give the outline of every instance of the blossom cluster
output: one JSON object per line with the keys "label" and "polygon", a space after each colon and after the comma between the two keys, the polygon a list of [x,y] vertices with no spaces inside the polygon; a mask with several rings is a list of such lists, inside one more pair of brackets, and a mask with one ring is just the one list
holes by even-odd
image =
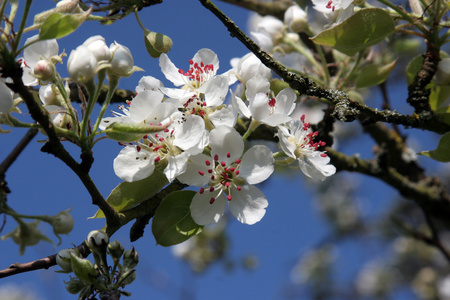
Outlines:
{"label": "blossom cluster", "polygon": [[[266,197],[255,185],[269,178],[277,162],[288,163],[296,162],[305,175],[311,178],[322,180],[336,172],[325,152],[318,149],[326,144],[314,139],[317,135],[303,117],[297,121],[291,116],[296,108],[297,94],[290,88],[285,88],[276,94],[270,89],[271,73],[252,53],[233,61],[234,68],[219,74],[219,59],[211,49],[200,49],[189,62],[188,70],[176,67],[165,53],[160,56],[160,67],[167,80],[173,83],[175,87],[165,87],[161,81],[153,77],[143,76],[136,89],[137,95],[126,105],[120,106],[120,111],[102,120],[101,128],[106,130],[117,123],[127,124],[131,127],[140,124],[163,126],[164,130],[154,133],[141,135],[138,140],[134,134],[119,142],[123,147],[114,162],[114,171],[123,181],[134,182],[151,176],[156,168],[161,168],[169,181],[176,179],[183,183],[201,188],[192,200],[190,208],[194,221],[201,225],[218,222],[228,206],[232,214],[242,223],[253,224],[261,220],[268,204]],[[264,145],[256,145],[245,151],[245,140],[260,124],[274,128],[281,149],[280,153],[274,154],[270,148]],[[239,117],[251,120],[248,130],[243,136],[234,128]],[[226,98],[230,91],[231,101]],[[230,89],[237,84],[234,92]]]}
{"label": "blossom cluster", "polygon": [[[82,114],[83,120],[78,122],[79,115],[71,105],[68,87],[63,82],[70,81],[85,85],[90,100],[107,77],[110,86],[116,87],[120,77],[127,77],[140,68],[133,66],[133,58],[128,48],[117,43],[107,46],[104,37],[94,35],[70,53],[67,63],[68,79],[62,79],[56,71],[56,64],[61,63],[64,53],[60,54],[56,40],[37,41],[37,36],[27,40],[22,65],[24,71],[23,80],[26,85],[41,85],[39,95],[43,105],[50,114],[51,120],[64,138],[89,146],[86,142],[103,131],[107,137],[118,141],[122,148],[113,163],[114,173],[125,182],[135,182],[150,177],[157,170],[161,170],[169,182],[176,179],[185,184],[199,188],[190,205],[191,215],[197,224],[202,225],[218,222],[228,206],[232,214],[242,223],[253,224],[261,220],[265,213],[268,202],[266,197],[255,185],[268,179],[274,171],[274,165],[294,165],[301,169],[305,175],[313,179],[322,180],[334,174],[336,170],[323,148],[326,143],[316,140],[318,133],[313,131],[305,116],[298,118],[298,94],[288,87],[278,91],[271,86],[276,79],[272,78],[272,73],[253,53],[231,60],[232,69],[219,73],[219,58],[211,49],[200,49],[189,62],[187,69],[177,67],[164,52],[160,55],[159,64],[162,72],[167,80],[173,83],[173,87],[167,87],[158,79],[151,76],[142,77],[136,89],[136,95],[110,117],[105,117],[103,108],[92,130],[89,126],[93,103],[89,100]],[[260,125],[272,132],[274,142],[278,138],[278,149],[257,143],[247,150],[245,141]],[[306,25],[302,21],[306,16],[297,5],[287,11],[285,20],[292,30],[300,30]],[[0,111],[0,115],[9,116],[13,97],[8,95],[8,101]],[[244,134],[235,129],[246,127]]]}

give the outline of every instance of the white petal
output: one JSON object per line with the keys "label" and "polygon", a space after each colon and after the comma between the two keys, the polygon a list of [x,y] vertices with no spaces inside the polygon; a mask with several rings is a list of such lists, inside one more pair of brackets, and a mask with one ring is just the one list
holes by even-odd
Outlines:
{"label": "white petal", "polygon": [[134,122],[139,123],[143,121],[151,114],[155,107],[160,104],[163,97],[162,93],[156,91],[146,90],[138,94],[131,102],[129,110],[130,116]]}
{"label": "white petal", "polygon": [[321,152],[314,152],[313,154],[306,157],[299,158],[298,160],[300,168],[305,175],[315,180],[320,180],[322,181],[326,179],[326,177],[333,175],[336,171],[336,168],[332,165],[327,163],[331,160],[328,156],[324,157],[320,156]]}
{"label": "white petal", "polygon": [[211,50],[206,48],[202,48],[204,49],[200,49],[194,56],[193,59],[192,59],[194,63],[199,63],[199,65],[202,61],[205,65],[213,64],[213,70],[214,74],[216,73],[219,68],[219,61],[217,55]]}
{"label": "white petal", "polygon": [[146,178],[152,174],[154,170],[154,161],[155,155],[149,152],[142,150],[138,152],[135,147],[128,146],[121,150],[119,154],[114,161],[113,165],[115,174],[124,181],[131,182],[137,181]]}
{"label": "white petal", "polygon": [[209,80],[202,86],[197,91],[205,94],[205,100],[208,106],[213,107],[221,105],[223,103],[228,92],[229,84],[229,79],[225,76],[217,76]]}
{"label": "white petal", "polygon": [[184,150],[188,150],[188,149],[196,147],[200,142],[205,134],[205,124],[202,118],[196,115],[190,115],[183,124],[176,129],[175,133],[175,137],[174,145]]}
{"label": "white petal", "polygon": [[232,105],[228,105],[230,106],[226,107],[216,110],[212,113],[211,112],[208,116],[210,120],[216,128],[217,127],[223,125],[231,127],[234,127],[237,121],[237,111]]}
{"label": "white petal", "polygon": [[139,93],[145,90],[148,90],[157,91],[161,88],[163,87],[163,83],[158,79],[154,78],[156,77],[148,76],[143,76],[139,81],[138,85],[135,90],[136,90],[137,93]]}
{"label": "white petal", "polygon": [[[244,149],[244,143],[241,136],[234,128],[226,126],[218,126],[210,132],[210,144],[212,156],[218,155],[220,161],[225,161],[227,164],[241,157]],[[227,153],[230,153],[230,157],[227,157]]]}
{"label": "white petal", "polygon": [[288,140],[288,137],[291,136],[287,131],[288,130],[285,131],[286,128],[280,126],[278,132],[277,136],[279,137],[279,143],[280,147],[284,153],[290,157],[295,158],[296,158],[295,152],[296,148],[296,145]]}
{"label": "white petal", "polygon": [[273,173],[274,169],[273,165],[274,161],[273,155],[271,151],[267,146],[261,145],[255,145],[247,151],[243,156],[241,165],[239,169],[241,176],[246,179],[249,184],[256,184],[261,182],[265,180]]}
{"label": "white petal", "polygon": [[225,197],[222,193],[218,196],[212,204],[210,203],[211,197],[215,197],[215,193],[212,193],[207,190],[203,194],[197,193],[193,198],[190,207],[192,217],[195,222],[200,225],[205,225],[210,224],[217,223],[224,213],[226,208],[226,203],[227,201]]}
{"label": "white petal", "polygon": [[177,176],[185,172],[187,163],[188,162],[189,154],[185,152],[184,152],[179,155],[175,156],[168,156],[167,160],[168,164],[165,169],[164,172],[169,182],[173,181]]}
{"label": "white petal", "polygon": [[[190,157],[186,167],[186,171],[176,177],[181,182],[190,185],[197,186],[201,187],[205,185],[209,182],[210,178],[208,171],[211,167],[206,166],[205,161],[208,160],[213,164],[211,157],[203,154],[198,154]],[[203,172],[205,175],[200,175],[199,171]]]}
{"label": "white petal", "polygon": [[268,206],[268,202],[265,196],[259,189],[251,185],[247,185],[242,187],[241,191],[238,191],[235,189],[232,190],[232,198],[229,202],[229,208],[232,214],[242,223],[251,225],[261,220],[266,212],[265,208]]}
{"label": "white petal", "polygon": [[295,101],[297,97],[293,89],[289,88],[286,88],[281,91],[278,94],[275,98],[276,100],[276,107],[275,107],[277,112],[287,114],[285,115],[290,115],[295,108]]}
{"label": "white petal", "polygon": [[247,100],[251,101],[251,99],[255,97],[257,94],[262,93],[266,95],[270,90],[270,83],[267,78],[260,76],[256,76],[247,81],[246,88],[246,89],[245,93],[247,98]]}
{"label": "white petal", "polygon": [[247,118],[249,118],[251,117],[251,113],[249,109],[246,105],[241,98],[237,97],[234,93],[231,92],[232,98],[232,104],[235,109],[239,112],[239,114],[243,115]]}
{"label": "white petal", "polygon": [[251,112],[253,119],[257,121],[261,121],[269,117],[270,110],[269,109],[269,100],[266,94],[264,93],[258,93],[251,100],[249,105],[249,109]]}
{"label": "white petal", "polygon": [[12,106],[13,104],[13,96],[12,92],[4,83],[0,81],[0,113],[7,113]]}
{"label": "white petal", "polygon": [[179,69],[174,65],[165,53],[162,53],[160,57],[160,61],[159,63],[161,70],[167,79],[172,82],[175,86],[180,86],[185,84],[184,80],[182,78],[183,74],[182,76],[178,71]]}

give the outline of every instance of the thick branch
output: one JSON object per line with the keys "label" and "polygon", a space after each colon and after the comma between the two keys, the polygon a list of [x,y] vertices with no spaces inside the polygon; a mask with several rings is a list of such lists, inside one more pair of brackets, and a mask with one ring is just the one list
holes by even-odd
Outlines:
{"label": "thick branch", "polygon": [[247,9],[255,12],[263,16],[270,15],[282,20],[283,20],[285,11],[293,4],[293,0],[281,0],[274,2],[265,2],[258,0],[219,0],[225,2]]}
{"label": "thick branch", "polygon": [[274,60],[268,53],[263,50],[252,40],[235,25],[235,23],[224,14],[209,0],[199,0],[205,7],[218,17],[227,28],[231,36],[238,38],[244,45],[260,59],[262,63],[268,67],[287,82],[291,87],[303,95],[313,96],[326,99],[334,105],[334,111],[333,116],[341,121],[350,122],[358,118],[365,118],[372,123],[378,121],[402,125],[410,127],[423,129],[439,133],[445,133],[450,131],[450,125],[442,122],[434,115],[429,113],[421,115],[415,114],[411,116],[403,115],[395,111],[373,109],[368,106],[352,100],[349,97],[346,93],[320,87],[312,80],[289,71],[286,67]]}

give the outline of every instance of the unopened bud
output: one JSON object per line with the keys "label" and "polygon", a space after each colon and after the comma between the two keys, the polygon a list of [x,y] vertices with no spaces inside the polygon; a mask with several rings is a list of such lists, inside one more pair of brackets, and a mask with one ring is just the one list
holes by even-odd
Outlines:
{"label": "unopened bud", "polygon": [[158,58],[162,53],[166,53],[170,51],[173,44],[173,43],[170,37],[166,35],[159,33],[146,30],[145,32],[144,30],[145,45],[149,54],[154,58]]}
{"label": "unopened bud", "polygon": [[123,266],[125,270],[130,270],[135,268],[139,261],[139,257],[137,252],[133,247],[132,249],[125,251],[123,257]]}
{"label": "unopened bud", "polygon": [[110,72],[117,76],[124,77],[128,77],[133,73],[134,61],[131,53],[129,49],[122,45],[116,42],[110,45],[110,51],[112,54],[112,58],[111,63]]}
{"label": "unopened bud", "polygon": [[54,64],[46,60],[41,60],[37,61],[33,69],[33,75],[40,80],[44,82],[50,82],[54,81],[55,77],[55,68]]}
{"label": "unopened bud", "polygon": [[308,19],[307,13],[297,5],[291,5],[286,11],[284,16],[284,20],[291,30],[296,33],[304,31],[306,27]]}
{"label": "unopened bud", "polygon": [[69,213],[71,209],[64,211],[62,211],[52,218],[54,220],[52,224],[54,233],[57,234],[68,234],[72,231],[74,224],[74,218]]}
{"label": "unopened bud", "polygon": [[83,259],[78,257],[72,253],[71,254],[71,258],[72,268],[75,275],[80,279],[87,283],[93,283],[98,275],[98,272],[93,265],[88,259]]}
{"label": "unopened bud", "polygon": [[78,249],[74,248],[69,248],[71,249],[64,249],[60,250],[56,256],[56,262],[58,265],[62,270],[62,272],[67,273],[72,272],[71,258],[71,254],[73,254],[79,257],[81,257],[80,253],[79,253]]}
{"label": "unopened bud", "polygon": [[144,136],[148,134],[161,131],[165,129],[169,124],[166,126],[161,126],[144,124],[122,123],[117,122],[113,123],[106,128],[104,132],[108,138],[121,142],[132,142],[140,140]]}
{"label": "unopened bud", "polygon": [[124,253],[124,249],[122,245],[116,240],[114,240],[114,241],[108,244],[108,246],[109,254],[115,259],[119,259],[122,255]]}
{"label": "unopened bud", "polygon": [[86,238],[86,243],[90,250],[93,252],[97,249],[107,248],[106,247],[109,242],[109,238],[107,234],[103,231],[99,230],[94,230],[89,233],[87,239]]}
{"label": "unopened bud", "polygon": [[78,294],[82,289],[86,287],[85,283],[81,280],[74,278],[69,281],[70,282],[65,282],[66,286],[66,290],[71,294]]}

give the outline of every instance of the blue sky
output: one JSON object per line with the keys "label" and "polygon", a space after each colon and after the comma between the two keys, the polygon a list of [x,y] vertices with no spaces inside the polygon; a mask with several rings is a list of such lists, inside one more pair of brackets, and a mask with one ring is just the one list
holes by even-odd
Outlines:
{"label": "blue sky", "polygon": [[[129,225],[113,235],[127,248],[134,246],[140,254],[141,261],[137,268],[138,278],[127,290],[133,293],[133,299],[281,299],[290,281],[290,272],[300,256],[318,243],[329,233],[325,222],[318,214],[313,192],[305,178],[300,172],[274,177],[260,187],[269,200],[267,212],[262,221],[252,226],[244,225],[234,220],[228,225],[227,234],[230,239],[229,259],[236,261],[238,265],[231,272],[225,270],[223,264],[216,264],[201,275],[193,274],[186,265],[172,255],[171,249],[157,246],[148,225],[145,237],[132,244],[128,240]],[[46,242],[27,249],[24,256],[18,256],[18,247],[10,240],[0,242],[1,268],[7,268],[11,263],[31,261],[48,255],[82,241],[92,229],[100,229],[103,225],[103,220],[86,220],[97,211],[90,203],[90,198],[80,182],[62,163],[53,157],[39,151],[42,144],[37,142],[46,138],[39,134],[9,170],[6,179],[12,192],[8,197],[8,203],[19,212],[25,214],[54,214],[71,207],[73,215],[77,221],[71,236],[64,236],[62,244],[56,248]],[[201,48],[209,48],[217,53],[220,61],[219,73],[228,71],[230,58],[243,56],[248,52],[237,39],[231,38],[225,27],[196,0],[168,1],[139,12],[141,19],[147,28],[170,36],[175,43],[168,57],[181,68],[188,67],[188,60]],[[60,50],[65,49],[67,53],[92,35],[103,34],[108,44],[116,41],[130,48],[135,60],[135,64],[145,70],[121,81],[121,88],[134,89],[142,75],[151,75],[166,82],[156,60],[147,55],[143,41],[142,32],[133,15],[110,26],[101,26],[96,23],[86,22],[76,33],[59,40]],[[4,284],[15,284],[20,288],[30,287],[37,295],[35,299],[76,299],[65,291],[63,281],[68,279],[68,275],[55,273],[56,268],[41,270],[0,280],[0,290]],[[95,162],[90,174],[105,197],[120,181],[113,172],[112,162],[120,149],[116,142],[104,140],[94,147]],[[339,249],[337,262],[340,282],[353,275],[369,256],[376,256],[384,252],[380,245],[349,243]],[[359,183],[364,185],[364,192],[358,191],[356,200],[367,217],[372,218],[386,207],[395,193],[376,180],[360,177]],[[0,160],[5,157],[26,131],[15,128],[11,134],[1,135]],[[221,3],[216,4],[241,27],[245,30],[249,13],[237,7]],[[369,152],[372,146],[370,140],[358,140],[343,149],[348,153]],[[239,261],[247,255],[256,255],[260,263],[255,270],[246,270],[239,265]],[[52,7],[52,1],[35,1],[32,8],[35,12],[44,7]],[[2,234],[7,233],[17,225],[9,217]],[[66,143],[74,157],[78,156],[78,149]],[[50,227],[43,225],[42,229],[52,238]],[[65,72],[65,67],[58,69]]]}

